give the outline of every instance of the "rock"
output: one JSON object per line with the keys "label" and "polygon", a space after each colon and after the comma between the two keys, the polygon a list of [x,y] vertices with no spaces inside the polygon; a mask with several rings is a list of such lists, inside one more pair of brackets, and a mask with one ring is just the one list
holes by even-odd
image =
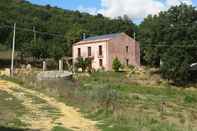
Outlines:
{"label": "rock", "polygon": [[27,70],[30,71],[32,70],[31,64],[28,64],[26,67]]}
{"label": "rock", "polygon": [[44,71],[46,72],[41,72],[37,75],[37,79],[40,80],[50,80],[62,78],[65,79],[70,78],[72,75],[72,73],[67,71]]}
{"label": "rock", "polygon": [[8,76],[9,77],[11,75],[10,70],[11,69],[7,68],[5,70],[0,72],[0,75],[3,76]]}

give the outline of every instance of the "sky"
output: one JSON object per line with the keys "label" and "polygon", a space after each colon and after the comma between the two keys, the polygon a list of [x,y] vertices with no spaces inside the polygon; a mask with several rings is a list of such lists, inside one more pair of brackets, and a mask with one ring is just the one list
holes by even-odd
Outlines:
{"label": "sky", "polygon": [[197,0],[27,0],[32,3],[40,5],[44,5],[49,4],[52,6],[56,6],[64,9],[77,10],[81,11],[82,12],[87,12],[93,15],[100,13],[107,17],[113,18],[117,18],[118,16],[122,16],[126,15],[130,18],[136,23],[138,23],[149,14],[157,14],[161,11],[164,11],[168,9],[172,6],[174,5],[178,5],[182,2],[187,4],[190,5],[196,6],[197,4]]}

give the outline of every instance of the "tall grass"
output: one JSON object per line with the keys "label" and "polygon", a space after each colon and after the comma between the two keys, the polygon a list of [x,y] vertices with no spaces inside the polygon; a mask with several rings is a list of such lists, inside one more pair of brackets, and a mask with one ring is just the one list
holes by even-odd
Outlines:
{"label": "tall grass", "polygon": [[[58,99],[61,101],[80,109],[83,112],[89,117],[96,120],[100,120],[101,124],[97,125],[105,131],[191,131],[196,128],[195,124],[197,117],[190,117],[193,116],[197,116],[197,111],[193,110],[193,109],[197,108],[197,91],[188,91],[183,89],[179,89],[172,87],[167,87],[159,86],[155,87],[149,86],[143,86],[130,81],[131,80],[125,76],[127,75],[123,73],[107,72],[97,72],[92,74],[88,77],[83,75],[77,74],[74,79],[68,80],[59,79],[59,80],[48,81],[44,81],[40,82],[35,79],[34,75],[26,77],[20,78],[15,78],[11,80],[21,84],[25,87],[34,89],[42,92]],[[183,112],[187,112],[185,114],[181,115]]]}

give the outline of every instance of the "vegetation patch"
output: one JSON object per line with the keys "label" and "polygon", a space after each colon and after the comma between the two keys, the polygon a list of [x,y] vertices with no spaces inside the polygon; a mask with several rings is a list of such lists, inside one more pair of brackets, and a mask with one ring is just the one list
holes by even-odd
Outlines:
{"label": "vegetation patch", "polygon": [[21,127],[25,127],[26,125],[26,123],[23,123],[20,119],[24,114],[28,112],[25,108],[22,103],[24,101],[20,101],[18,100],[14,97],[6,92],[2,91],[0,91],[0,126],[3,126],[8,125],[10,127],[16,127],[14,128]]}
{"label": "vegetation patch", "polygon": [[57,126],[53,128],[52,131],[72,131],[72,130],[64,128],[60,126]]}
{"label": "vegetation patch", "polygon": [[[99,121],[98,127],[102,129],[107,131],[132,130],[147,130],[176,131],[180,131],[189,130],[188,126],[185,126],[185,123],[190,123],[189,125],[191,129],[195,129],[196,118],[195,117],[197,112],[190,110],[197,108],[196,101],[197,95],[197,91],[191,91],[170,86],[162,85],[164,84],[153,86],[146,86],[134,83],[127,76],[127,72],[96,72],[89,75],[91,76],[76,74],[75,79],[67,80],[45,81],[41,83],[35,81],[34,86],[29,84],[28,76],[25,80],[24,78],[22,83],[28,87],[37,90],[46,94],[52,96],[65,103],[78,108],[84,113],[86,117],[94,120]],[[179,114],[183,114],[184,111],[184,116]]]}

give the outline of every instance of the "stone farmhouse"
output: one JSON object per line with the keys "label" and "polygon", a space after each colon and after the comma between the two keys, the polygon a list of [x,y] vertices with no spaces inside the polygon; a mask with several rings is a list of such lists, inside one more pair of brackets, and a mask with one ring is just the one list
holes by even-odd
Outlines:
{"label": "stone farmhouse", "polygon": [[127,65],[140,66],[140,48],[139,43],[132,38],[127,35],[128,34],[122,33],[114,33],[116,34],[100,35],[102,36],[89,37],[81,41],[74,44],[73,47],[73,60],[75,63],[78,57],[87,58],[89,57],[92,58],[92,68],[96,69],[96,70],[100,69],[104,69],[108,71],[112,70],[112,65],[113,61],[116,57],[120,60],[123,65]]}

